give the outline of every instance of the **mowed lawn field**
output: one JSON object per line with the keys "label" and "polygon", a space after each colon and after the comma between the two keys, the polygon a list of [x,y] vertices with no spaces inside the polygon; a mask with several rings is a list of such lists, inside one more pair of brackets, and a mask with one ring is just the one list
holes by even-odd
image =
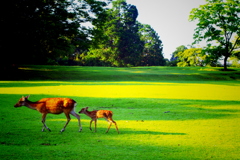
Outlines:
{"label": "mowed lawn field", "polygon": [[[16,71],[1,78],[0,85],[0,127],[0,159],[44,159],[51,160],[80,159],[95,160],[99,159],[116,160],[125,160],[174,159],[178,160],[199,159],[240,159],[240,69],[226,72],[219,70],[222,68],[205,68],[147,67],[120,68],[106,67],[78,67],[56,66],[22,66]],[[108,124],[103,118],[98,120],[96,133],[89,130],[90,117],[81,114],[82,132],[78,132],[77,119],[73,116],[64,133],[59,133],[66,121],[64,114],[56,115],[48,114],[46,123],[52,131],[41,132],[42,126],[40,113],[26,107],[16,108],[12,107],[23,96],[31,95],[29,100],[36,101],[42,98],[53,97],[68,97],[77,101],[76,113],[82,108],[88,106],[90,110],[113,110],[113,118],[118,124],[120,134],[117,133],[113,125],[109,133],[105,134]]]}

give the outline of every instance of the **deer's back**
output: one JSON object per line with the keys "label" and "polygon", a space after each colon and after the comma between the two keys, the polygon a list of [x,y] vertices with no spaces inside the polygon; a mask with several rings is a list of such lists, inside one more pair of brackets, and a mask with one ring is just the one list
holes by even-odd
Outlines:
{"label": "deer's back", "polygon": [[67,109],[72,110],[74,108],[76,101],[72,100],[74,99],[66,98],[44,98],[42,99],[37,102],[41,107],[41,109],[39,108],[42,112],[46,112],[50,113],[59,114],[63,112],[63,110]]}
{"label": "deer's back", "polygon": [[96,114],[96,115],[98,118],[102,118],[107,117],[105,118],[112,117],[113,114],[112,111],[106,110],[98,110]]}

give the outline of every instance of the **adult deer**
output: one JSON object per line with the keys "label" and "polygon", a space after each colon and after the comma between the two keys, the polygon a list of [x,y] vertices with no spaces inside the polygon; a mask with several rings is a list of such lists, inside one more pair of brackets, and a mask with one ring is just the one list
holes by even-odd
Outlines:
{"label": "adult deer", "polygon": [[92,119],[90,122],[90,130],[92,130],[91,126],[93,121],[95,122],[95,133],[96,131],[96,127],[97,119],[100,118],[105,118],[105,120],[109,122],[109,125],[107,130],[106,132],[107,134],[112,124],[113,123],[114,123],[117,131],[119,134],[119,132],[116,122],[112,119],[113,113],[112,111],[106,110],[100,110],[88,111],[88,107],[84,108],[83,108],[78,112],[81,113],[82,113],[88,116]]}
{"label": "adult deer", "polygon": [[46,129],[50,131],[51,131],[47,126],[45,123],[46,119],[46,115],[49,113],[55,114],[59,114],[63,113],[65,114],[67,118],[67,122],[66,123],[61,131],[62,132],[63,132],[71,119],[70,116],[70,114],[74,116],[78,119],[79,129],[79,133],[82,129],[80,120],[80,116],[76,113],[75,113],[74,109],[77,104],[73,99],[67,98],[44,98],[36,102],[32,102],[28,100],[29,96],[24,97],[23,95],[18,102],[14,105],[14,107],[18,107],[25,106],[31,109],[39,111],[42,115],[42,120],[43,126],[42,131],[44,131]]}

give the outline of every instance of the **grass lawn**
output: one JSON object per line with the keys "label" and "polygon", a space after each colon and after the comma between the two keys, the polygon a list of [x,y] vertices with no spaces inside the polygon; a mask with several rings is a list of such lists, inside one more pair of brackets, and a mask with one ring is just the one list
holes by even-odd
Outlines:
{"label": "grass lawn", "polygon": [[[0,84],[0,123],[1,127],[0,134],[0,159],[45,159],[49,160],[82,159],[92,160],[101,159],[113,160],[133,159],[177,159],[240,159],[240,129],[239,125],[240,119],[240,68],[230,72],[222,72],[217,68],[197,68],[153,67],[116,68],[108,67],[77,67],[55,66],[22,66],[19,70],[1,79]],[[89,110],[102,109],[112,110],[114,114],[113,118],[118,124],[120,134],[117,134],[114,125],[106,135],[106,131],[108,124],[103,119],[99,119],[96,134],[89,130],[89,117],[81,114],[81,120],[83,128],[82,132],[78,133],[77,119],[73,116],[64,133],[59,133],[66,121],[64,114],[58,115],[48,114],[46,123],[53,132],[41,132],[41,114],[25,107],[17,108],[12,107],[20,97],[30,94],[30,100],[35,101],[47,97],[67,97],[72,98],[78,102],[76,109],[77,113],[81,108],[89,106]]]}

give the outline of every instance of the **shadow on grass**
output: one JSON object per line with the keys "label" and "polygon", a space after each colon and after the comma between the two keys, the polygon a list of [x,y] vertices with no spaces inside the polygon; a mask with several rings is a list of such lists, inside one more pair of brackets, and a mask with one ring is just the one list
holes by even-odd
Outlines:
{"label": "shadow on grass", "polygon": [[134,120],[138,121],[147,120],[186,120],[209,119],[220,119],[225,117],[238,116],[240,113],[240,109],[238,106],[240,105],[240,101],[208,100],[190,100],[168,99],[134,98],[94,98],[80,97],[76,97],[77,101],[79,98],[79,106],[89,106],[91,110],[97,110],[106,109],[114,111],[114,115],[117,119],[126,120]]}
{"label": "shadow on grass", "polygon": [[[113,119],[117,121],[120,120],[133,120],[137,121],[154,120],[186,120],[209,119],[219,119],[227,117],[234,117],[239,116],[240,112],[240,107],[239,109],[240,101],[229,101],[207,100],[187,100],[165,99],[139,98],[99,98],[77,97],[68,97],[72,98],[78,102],[77,107],[75,111],[78,112],[82,108],[88,106],[90,111],[95,110],[99,110],[103,109],[112,110],[114,114]],[[23,95],[7,94],[0,94],[1,103],[0,106],[0,118],[5,119],[9,119],[9,116],[13,118],[17,115],[23,118],[29,118],[38,115],[37,119],[41,119],[41,115],[36,111],[26,108],[28,107],[14,108],[13,106]],[[36,101],[42,98],[49,97],[49,95],[31,95],[30,100],[32,101]],[[48,118],[56,118],[56,115],[48,114]],[[50,97],[58,97],[60,96],[55,95],[51,95]],[[61,117],[65,118],[64,114],[62,114]]]}
{"label": "shadow on grass", "polygon": [[48,80],[71,81],[107,81],[170,81],[174,82],[185,81],[189,81],[190,83],[193,81],[214,81],[218,80],[225,81],[234,81],[240,79],[240,75],[239,70],[234,70],[231,72],[224,72],[220,70],[214,69],[214,71],[200,70],[196,67],[197,68],[163,67],[142,67],[128,68],[106,67],[89,67],[51,66],[38,66],[33,65],[31,66],[25,66],[21,67],[17,70],[9,71],[4,71],[0,70],[1,75],[0,80]]}

